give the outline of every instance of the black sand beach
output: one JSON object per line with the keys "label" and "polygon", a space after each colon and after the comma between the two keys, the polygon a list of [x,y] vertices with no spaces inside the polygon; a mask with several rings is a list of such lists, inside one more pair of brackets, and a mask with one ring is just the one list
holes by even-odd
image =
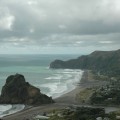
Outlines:
{"label": "black sand beach", "polygon": [[38,106],[36,107],[31,107],[27,109],[25,109],[17,113],[4,117],[2,118],[5,120],[24,120],[28,119],[32,120],[34,116],[38,115],[42,115],[45,111],[47,113],[55,109],[65,108],[66,107],[72,105],[82,105],[82,102],[81,104],[79,100],[79,103],[76,99],[76,94],[77,94],[82,90],[86,88],[92,87],[93,86],[97,86],[97,85],[99,86],[100,84],[104,84],[103,82],[99,82],[94,80],[91,78],[90,79],[89,72],[90,71],[84,71],[84,72],[80,81],[81,82],[77,84],[75,89],[70,92],[65,94],[60,97],[55,99],[55,103],[54,104],[50,104]]}

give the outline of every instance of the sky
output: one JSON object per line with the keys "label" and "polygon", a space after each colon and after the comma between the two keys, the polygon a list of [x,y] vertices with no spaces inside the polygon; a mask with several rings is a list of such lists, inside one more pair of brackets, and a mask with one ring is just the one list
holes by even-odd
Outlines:
{"label": "sky", "polygon": [[120,48],[120,0],[0,0],[0,54],[87,54],[93,51],[98,50],[116,50]]}

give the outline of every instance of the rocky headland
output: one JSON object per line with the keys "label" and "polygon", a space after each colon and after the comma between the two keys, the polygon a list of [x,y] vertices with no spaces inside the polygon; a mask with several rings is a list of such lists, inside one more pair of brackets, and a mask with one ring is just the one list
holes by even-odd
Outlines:
{"label": "rocky headland", "polygon": [[67,61],[57,60],[56,60],[52,62],[51,61],[50,68],[59,69],[59,68],[66,69],[85,69],[83,70],[87,69],[92,70],[100,74],[104,74],[109,76],[112,77],[120,77],[119,72],[120,74],[120,48],[119,50],[111,51],[95,51],[92,53],[88,55],[83,55],[79,57],[76,59],[71,59]]}
{"label": "rocky headland", "polygon": [[2,90],[0,98],[0,104],[18,104],[33,105],[39,105],[48,103],[52,103],[54,102],[51,97],[49,97],[46,95],[41,93],[39,88],[37,88],[33,86],[27,82],[25,80],[24,76],[20,74],[16,74],[14,75],[10,75],[6,80],[6,82],[2,89]]}

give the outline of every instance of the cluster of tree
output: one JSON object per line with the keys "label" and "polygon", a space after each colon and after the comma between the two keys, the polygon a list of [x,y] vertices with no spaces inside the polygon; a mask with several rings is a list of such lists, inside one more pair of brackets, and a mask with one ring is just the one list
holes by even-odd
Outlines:
{"label": "cluster of tree", "polygon": [[79,107],[73,110],[74,109],[66,109],[59,111],[61,112],[55,112],[57,113],[53,115],[50,119],[51,120],[96,120],[97,117],[102,117],[103,119],[106,115],[105,114],[105,110],[102,108],[97,108],[83,107]]}
{"label": "cluster of tree", "polygon": [[93,94],[90,99],[92,105],[93,104],[105,104],[106,106],[106,104],[110,105],[108,104],[112,105],[110,104],[119,105],[120,105],[120,80],[114,81],[115,80],[112,81],[107,85],[101,87],[96,90]]}

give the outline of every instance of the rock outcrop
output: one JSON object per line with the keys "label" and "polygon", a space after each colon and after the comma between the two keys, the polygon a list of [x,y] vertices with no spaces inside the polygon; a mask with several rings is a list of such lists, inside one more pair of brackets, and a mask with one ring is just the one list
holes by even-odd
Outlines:
{"label": "rock outcrop", "polygon": [[50,65],[50,68],[54,68],[56,69],[61,68],[66,69],[64,68],[71,69],[90,69],[96,71],[98,71],[100,73],[104,74],[104,73],[108,75],[115,76],[119,76],[120,70],[120,48],[119,50],[113,51],[96,51],[94,52],[89,55],[85,55],[81,56],[76,59],[72,59],[67,61],[57,60],[53,61]]}
{"label": "rock outcrop", "polygon": [[6,81],[5,85],[3,86],[0,98],[0,103],[3,104],[20,104],[33,105],[37,105],[49,103],[53,103],[54,102],[51,97],[49,97],[46,95],[41,93],[39,89],[31,85],[27,82],[25,80],[24,76],[19,74],[14,74],[16,75],[12,75],[7,78]]}

